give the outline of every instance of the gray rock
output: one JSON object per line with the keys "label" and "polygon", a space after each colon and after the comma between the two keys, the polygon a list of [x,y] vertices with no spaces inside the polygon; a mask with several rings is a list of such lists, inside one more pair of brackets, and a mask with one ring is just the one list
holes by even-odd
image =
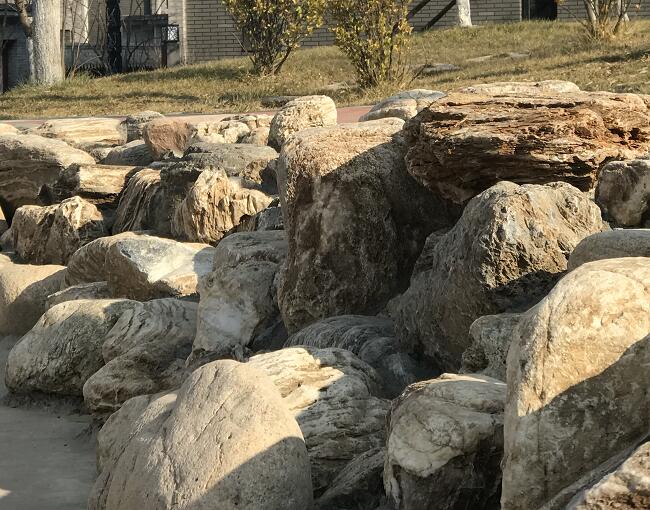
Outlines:
{"label": "gray rock", "polygon": [[274,117],[271,123],[269,137],[269,145],[279,151],[291,135],[305,129],[335,126],[337,122],[337,113],[336,106],[333,100],[326,96],[305,96],[293,99],[280,108]]}
{"label": "gray rock", "polygon": [[30,134],[61,140],[71,145],[85,150],[92,147],[107,147],[119,145],[126,142],[126,134],[120,125],[120,120],[112,118],[80,118],[58,119],[49,120],[30,130]]}
{"label": "gray rock", "polygon": [[107,282],[92,282],[68,287],[60,291],[54,293],[48,296],[45,307],[49,309],[63,302],[78,300],[98,300],[111,298],[109,287]]}
{"label": "gray rock", "polygon": [[274,230],[284,230],[284,222],[281,208],[277,199],[275,199],[267,208],[252,216],[241,219],[239,225],[234,229],[238,232],[265,231]]}
{"label": "gray rock", "polygon": [[162,234],[168,233],[170,229],[167,205],[161,183],[160,171],[155,169],[143,169],[131,177],[119,199],[112,230],[113,235],[124,232],[150,230]]}
{"label": "gray rock", "polygon": [[127,143],[142,139],[144,126],[149,122],[163,117],[163,115],[154,111],[144,111],[127,116],[125,120],[121,124],[121,129],[126,132],[126,139]]}
{"label": "gray rock", "polygon": [[568,264],[569,270],[572,270],[586,263],[598,260],[631,257],[650,257],[650,229],[628,229],[624,230],[614,230],[595,234],[588,237],[581,241],[572,252]]}
{"label": "gray rock", "polygon": [[617,161],[609,163],[603,167],[599,175],[596,191],[596,201],[603,210],[605,216],[621,226],[631,227],[643,225],[645,220],[650,220],[650,160],[644,159],[639,159],[628,161]]}
{"label": "gray rock", "polygon": [[124,145],[113,148],[102,161],[102,164],[107,165],[119,165],[142,166],[146,166],[153,162],[153,159],[146,143],[142,140],[136,139]]}
{"label": "gray rock", "polygon": [[399,118],[406,121],[414,117],[421,111],[436,101],[446,96],[444,92],[422,89],[416,89],[412,90],[404,91],[385,99],[376,105],[366,114],[359,118],[361,122],[386,118]]}

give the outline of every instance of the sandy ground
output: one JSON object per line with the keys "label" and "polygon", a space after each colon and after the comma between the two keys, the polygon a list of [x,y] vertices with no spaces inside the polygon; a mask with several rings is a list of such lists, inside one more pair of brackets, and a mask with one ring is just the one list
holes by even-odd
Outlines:
{"label": "sandy ground", "polygon": [[0,510],[81,510],[86,508],[88,494],[96,476],[94,438],[90,431],[91,419],[87,416],[64,413],[61,409],[51,408],[45,409],[33,406],[13,408],[5,404],[6,390],[4,383],[5,362],[9,351],[16,340],[0,336]]}

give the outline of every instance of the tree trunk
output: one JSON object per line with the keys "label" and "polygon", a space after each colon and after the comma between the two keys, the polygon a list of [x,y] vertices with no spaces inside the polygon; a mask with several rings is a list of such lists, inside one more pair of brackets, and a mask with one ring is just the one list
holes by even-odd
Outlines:
{"label": "tree trunk", "polygon": [[456,0],[458,15],[459,26],[464,27],[472,27],[471,15],[470,0]]}
{"label": "tree trunk", "polygon": [[34,68],[33,80],[40,84],[51,84],[64,80],[61,64],[61,53],[60,32],[62,24],[61,0],[34,0],[32,5],[33,63]]}

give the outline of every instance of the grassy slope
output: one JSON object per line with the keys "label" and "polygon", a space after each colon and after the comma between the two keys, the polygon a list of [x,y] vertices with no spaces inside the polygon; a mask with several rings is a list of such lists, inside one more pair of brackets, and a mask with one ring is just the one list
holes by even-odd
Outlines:
{"label": "grassy slope", "polygon": [[[435,31],[414,36],[408,63],[415,65],[440,62],[457,64],[462,70],[417,78],[407,85],[364,91],[327,92],[327,85],[354,81],[352,69],[337,48],[321,48],[297,51],[289,60],[281,77],[261,79],[248,74],[248,59],[233,59],[198,65],[96,79],[80,77],[52,87],[23,86],[0,96],[0,119],[84,115],[118,115],[148,109],[164,112],[237,112],[262,110],[260,99],[272,95],[298,95],[325,93],[334,97],[339,105],[370,104],[400,88],[428,88],[446,90],[473,83],[512,80],[564,79],[573,81],[586,90],[603,90],[650,93],[650,20],[632,23],[626,38],[610,44],[593,44],[585,41],[578,24],[534,22],[482,27],[469,30],[454,29]],[[508,52],[530,53],[530,57],[515,60],[505,55],[482,62],[467,62],[474,57]]]}

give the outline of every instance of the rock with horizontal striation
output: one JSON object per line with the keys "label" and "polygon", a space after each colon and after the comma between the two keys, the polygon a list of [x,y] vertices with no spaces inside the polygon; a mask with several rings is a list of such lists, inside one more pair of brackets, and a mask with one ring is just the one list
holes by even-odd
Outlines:
{"label": "rock with horizontal striation", "polygon": [[146,166],[152,163],[153,159],[146,143],[142,140],[135,140],[123,145],[113,148],[101,161],[103,165],[117,165],[140,166]]}
{"label": "rock with horizontal striation", "polygon": [[501,95],[508,95],[531,94],[529,95],[556,93],[560,94],[575,93],[582,91],[575,83],[561,80],[543,80],[535,82],[497,82],[482,84],[478,84],[462,88],[457,92],[498,96]]}
{"label": "rock with horizontal striation", "polygon": [[121,127],[121,120],[112,118],[75,118],[73,119],[55,119],[47,121],[37,127],[30,130],[30,134],[62,140],[71,145],[85,150],[92,147],[107,147],[120,145],[126,142],[126,133]]}
{"label": "rock with horizontal striation", "polygon": [[151,231],[162,234],[168,233],[170,229],[167,204],[161,182],[159,170],[146,168],[139,171],[131,177],[119,198],[112,230],[113,235],[131,231]]}

